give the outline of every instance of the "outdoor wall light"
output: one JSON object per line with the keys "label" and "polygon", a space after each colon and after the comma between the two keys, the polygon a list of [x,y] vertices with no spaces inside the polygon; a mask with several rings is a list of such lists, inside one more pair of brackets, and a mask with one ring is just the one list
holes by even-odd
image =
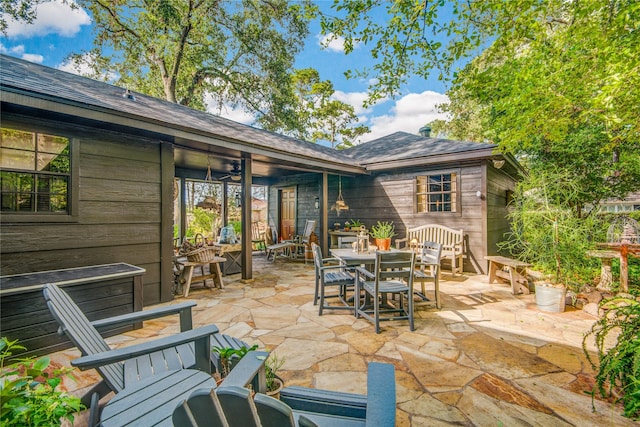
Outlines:
{"label": "outdoor wall light", "polygon": [[505,160],[503,159],[493,159],[493,164],[496,169],[500,169],[504,166],[505,162]]}
{"label": "outdoor wall light", "polygon": [[315,209],[319,209],[320,201],[319,202],[319,197],[315,197],[315,203],[314,201]]}
{"label": "outdoor wall light", "polygon": [[482,200],[484,199],[484,197],[481,191],[478,190],[476,193],[476,197]]}

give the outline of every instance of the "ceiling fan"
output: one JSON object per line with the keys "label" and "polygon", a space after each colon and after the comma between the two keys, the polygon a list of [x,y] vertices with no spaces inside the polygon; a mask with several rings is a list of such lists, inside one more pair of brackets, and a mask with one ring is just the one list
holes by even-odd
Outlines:
{"label": "ceiling fan", "polygon": [[218,179],[222,180],[230,178],[233,181],[240,181],[241,179],[241,171],[239,162],[235,161],[232,164],[232,168],[227,175],[221,177]]}

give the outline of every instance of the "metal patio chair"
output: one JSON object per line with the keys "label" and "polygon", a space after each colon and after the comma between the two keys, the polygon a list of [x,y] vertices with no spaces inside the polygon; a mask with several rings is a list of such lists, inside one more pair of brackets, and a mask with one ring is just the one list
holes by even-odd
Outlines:
{"label": "metal patio chair", "polygon": [[[421,292],[414,291],[422,300],[418,305],[429,305],[434,304],[440,310],[441,304],[439,286],[440,267],[442,248],[442,244],[434,242],[424,242],[421,244],[422,248],[415,263],[416,269],[414,273],[414,283],[418,281],[421,285]],[[434,285],[433,299],[430,299],[427,295],[425,283],[432,281]]]}
{"label": "metal patio chair", "polygon": [[[315,268],[315,282],[314,305],[319,304],[319,315],[322,315],[324,309],[345,309],[352,310],[353,306],[349,304],[346,298],[347,290],[353,290],[355,283],[355,277],[345,269],[345,266],[340,264],[338,260],[334,258],[323,258],[321,247],[315,243],[311,243],[313,253]],[[337,306],[328,305],[324,300],[328,298],[337,298],[341,301],[343,305]],[[327,295],[325,293],[327,287],[337,288],[335,294]]]}
{"label": "metal patio chair", "polygon": [[[375,324],[376,333],[380,333],[379,321],[384,320],[391,320],[408,319],[411,332],[415,329],[414,324],[413,282],[416,254],[412,252],[390,251],[377,251],[375,266],[373,273],[362,267],[356,267],[355,310],[356,317],[363,316]],[[365,304],[360,306],[360,294],[363,290],[365,294]],[[398,299],[390,302],[388,296],[394,296]]]}

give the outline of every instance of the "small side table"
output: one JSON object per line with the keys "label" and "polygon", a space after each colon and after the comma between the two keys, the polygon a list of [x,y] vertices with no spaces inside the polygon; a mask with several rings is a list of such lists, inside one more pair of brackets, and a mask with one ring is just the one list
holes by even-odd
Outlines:
{"label": "small side table", "polygon": [[[206,287],[206,279],[212,279],[214,287],[217,285],[220,289],[224,288],[221,269],[219,264],[226,262],[226,258],[216,256],[209,260],[204,262],[192,262],[188,261],[182,262],[183,268],[182,276],[185,280],[184,289],[184,296],[187,297],[189,293],[190,287],[192,282],[203,281]],[[193,272],[196,265],[201,267],[209,263],[209,274],[193,277]]]}

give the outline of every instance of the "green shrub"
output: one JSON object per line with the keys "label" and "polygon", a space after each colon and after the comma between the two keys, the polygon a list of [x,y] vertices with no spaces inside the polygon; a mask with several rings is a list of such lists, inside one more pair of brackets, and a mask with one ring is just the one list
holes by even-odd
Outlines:
{"label": "green shrub", "polygon": [[43,357],[36,360],[32,358],[21,359],[5,367],[4,362],[16,350],[26,350],[23,346],[18,345],[17,341],[10,341],[3,336],[0,340],[0,369],[2,373],[0,377],[0,390],[1,412],[0,419],[2,426],[59,426],[63,418],[73,421],[73,414],[85,409],[78,398],[56,390],[61,381],[61,377],[70,373],[71,369],[66,368],[49,373],[47,369],[50,365],[50,357]]}
{"label": "green shrub", "polygon": [[[625,416],[635,420],[640,420],[640,333],[640,302],[632,299],[618,297],[602,301],[600,307],[606,311],[605,315],[597,321],[583,339],[583,349],[589,361],[597,372],[593,395],[597,392],[604,397],[614,397],[617,402],[623,402]],[[598,367],[587,350],[588,338],[594,336],[599,362]],[[620,333],[614,346],[606,349],[608,335]]]}
{"label": "green shrub", "polygon": [[595,248],[597,242],[603,241],[605,234],[601,218],[595,215],[587,215],[571,203],[574,193],[581,191],[572,180],[557,171],[539,171],[517,185],[514,194],[514,201],[509,214],[512,230],[506,235],[507,240],[497,245],[500,249],[521,260],[531,263],[535,269],[551,276],[552,281],[577,289],[582,285],[592,282],[598,275],[599,260],[587,256],[588,251]]}

